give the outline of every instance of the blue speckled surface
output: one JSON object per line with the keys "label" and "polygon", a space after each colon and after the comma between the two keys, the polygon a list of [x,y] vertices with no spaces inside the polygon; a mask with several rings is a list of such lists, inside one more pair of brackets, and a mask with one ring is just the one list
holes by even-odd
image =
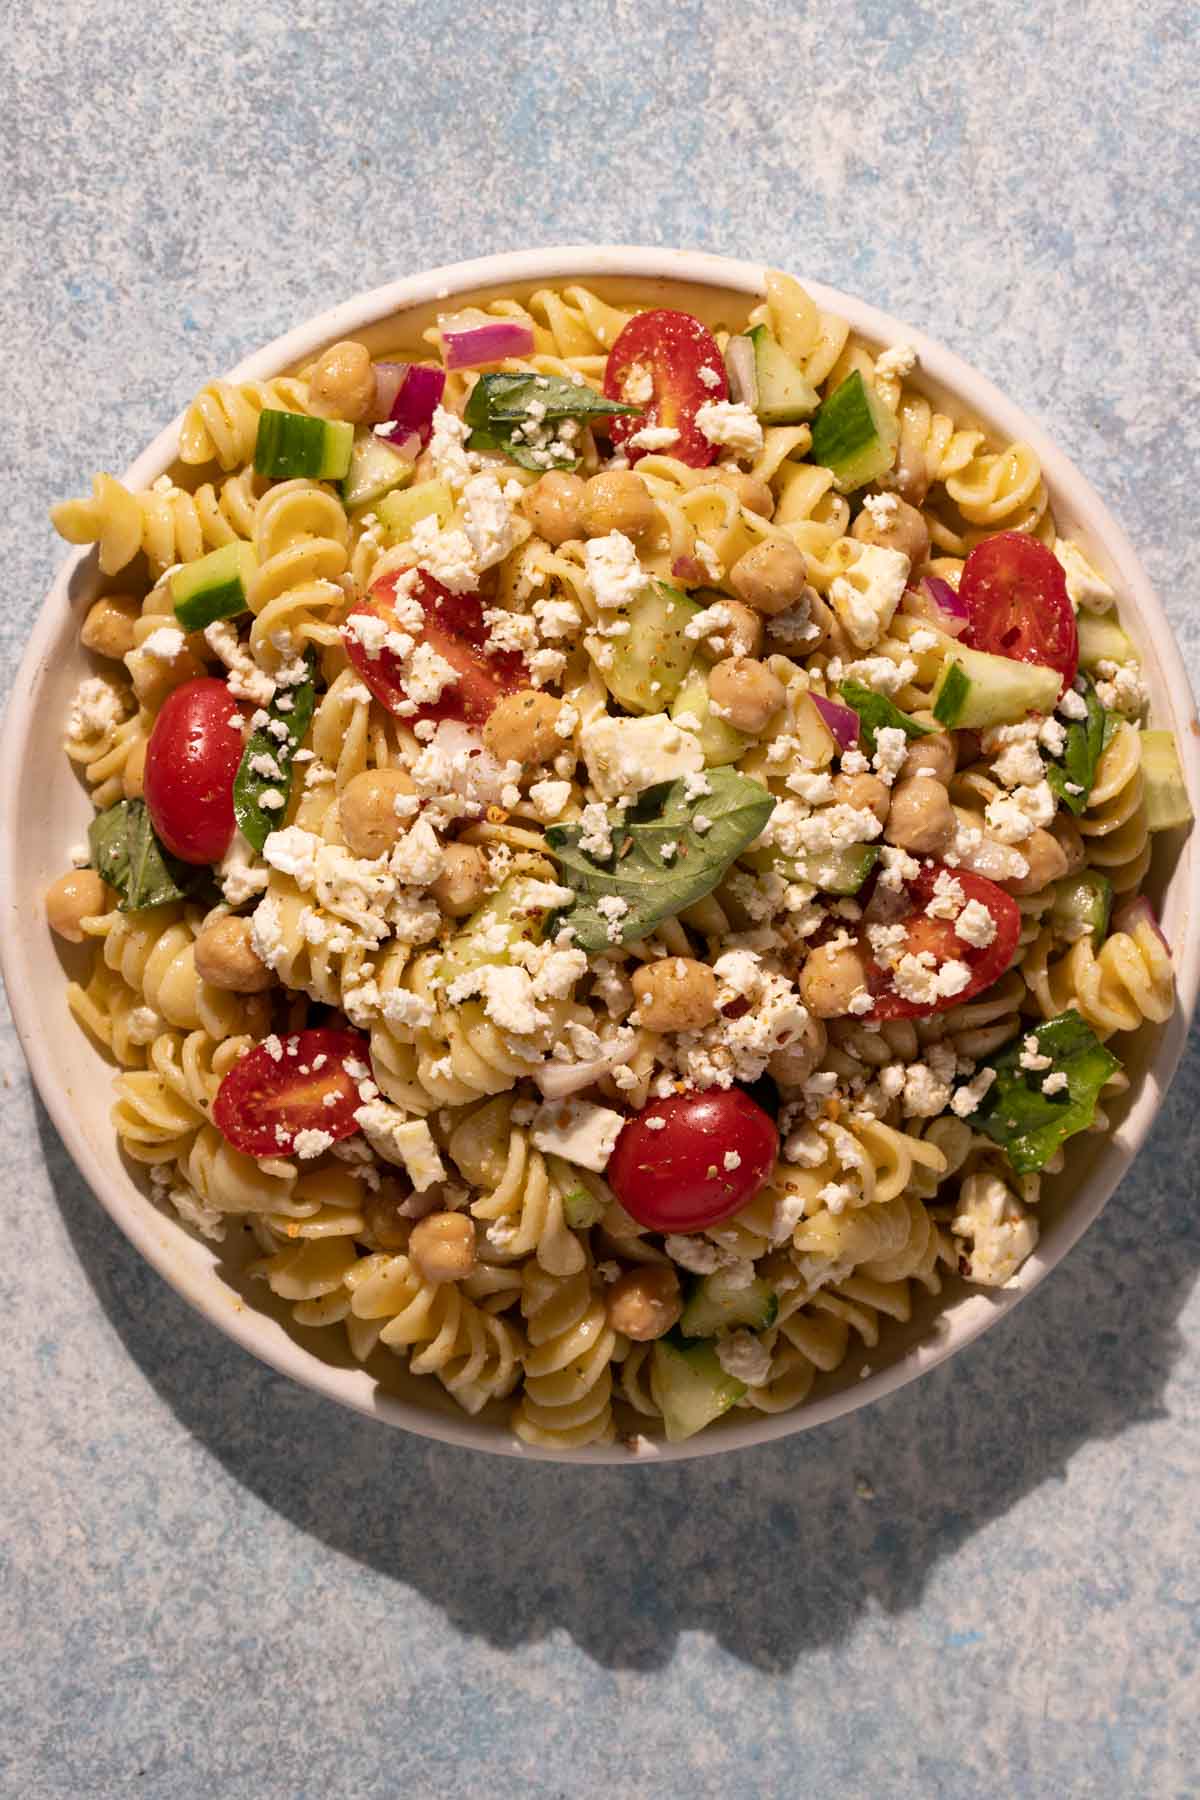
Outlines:
{"label": "blue speckled surface", "polygon": [[[485,1461],[385,1431],[290,1386],[228,1345],[141,1264],[80,1183],[35,1101],[11,1030],[0,1043],[7,1208],[0,1281],[8,1445],[0,1473],[0,1792],[12,1796],[192,1796],[679,1795],[1180,1796],[1200,1791],[1197,1666],[1198,1544],[1200,1054],[1195,1043],[1142,1160],[1083,1244],[1028,1305],[964,1356],[863,1415],[756,1455],[674,1468],[583,1471]],[[9,464],[0,647],[7,682],[58,553],[44,511],[99,464],[119,469],[205,375],[335,299],[408,270],[501,248],[586,239],[688,244],[774,261],[858,292],[947,341],[1051,426],[1131,531],[1200,675],[1195,579],[1197,126],[1191,5],[1127,0],[1087,8],[1040,0],[1008,18],[982,3],[636,4],[270,1],[233,12],[178,0],[151,9],[33,0],[6,22],[5,174],[0,209]]]}

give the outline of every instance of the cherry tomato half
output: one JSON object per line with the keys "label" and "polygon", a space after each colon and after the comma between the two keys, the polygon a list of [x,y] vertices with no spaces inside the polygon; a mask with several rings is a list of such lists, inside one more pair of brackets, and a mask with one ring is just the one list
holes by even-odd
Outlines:
{"label": "cherry tomato half", "polygon": [[229,1143],[245,1154],[258,1157],[286,1155],[293,1149],[297,1133],[307,1130],[323,1132],[336,1141],[353,1135],[358,1129],[354,1116],[361,1103],[357,1077],[346,1068],[347,1063],[370,1070],[369,1041],[364,1035],[345,1029],[315,1028],[259,1043],[237,1062],[222,1082],[212,1106],[212,1119]]}
{"label": "cherry tomato half", "polygon": [[[615,415],[606,426],[614,446],[619,450],[634,433],[646,427],[672,427],[680,436],[666,454],[697,469],[711,464],[718,450],[695,425],[695,414],[706,402],[727,400],[728,388],[724,362],[715,341],[701,321],[687,313],[663,309],[638,314],[621,330],[608,355],[603,388],[606,397],[646,406],[643,415]],[[649,374],[653,391],[648,403],[644,398],[644,375]],[[636,448],[627,451],[631,464],[647,452]]]}
{"label": "cherry tomato half", "polygon": [[[373,656],[347,626],[343,628],[343,641],[350,661],[376,699],[391,712],[410,719],[456,720],[475,725],[483,724],[502,697],[530,684],[524,659],[516,653],[485,651],[488,629],[483,618],[483,598],[477,593],[453,594],[421,569],[413,592],[426,614],[421,639],[457,670],[459,681],[445,689],[439,699],[409,712],[410,703],[402,682],[402,660],[386,646]],[[396,630],[402,630],[394,610],[396,582],[404,570],[376,582],[367,598],[350,607],[350,617],[364,612],[386,619]]]}
{"label": "cherry tomato half", "polygon": [[174,689],[163,703],[147,744],[144,778],[144,796],[155,831],[167,850],[188,864],[207,865],[218,862],[226,850],[234,833],[233,786],[244,748],[242,713],[225,683],[214,678],[198,678]]}
{"label": "cherry tomato half", "polygon": [[1058,669],[1067,688],[1077,673],[1079,650],[1075,617],[1067,591],[1065,573],[1055,556],[1042,543],[1018,532],[1003,532],[979,542],[970,552],[964,564],[959,592],[968,609],[968,624],[962,640],[968,646],[989,653]]}
{"label": "cherry tomato half", "polygon": [[[901,921],[907,930],[901,954],[933,953],[935,967],[951,960],[966,963],[972,975],[969,984],[955,995],[942,997],[932,1004],[919,1004],[895,991],[890,973],[869,958],[868,986],[875,1003],[863,1022],[870,1023],[892,1019],[925,1017],[962,1005],[992,986],[1010,966],[1020,935],[1021,913],[1016,901],[992,881],[959,868],[953,870],[937,862],[926,861],[915,879],[904,885],[913,910]],[[925,909],[934,895],[935,882],[940,873],[957,881],[968,903],[976,900],[988,910],[996,929],[991,942],[986,947],[975,947],[956,934],[954,920],[931,917]],[[860,945],[870,957],[865,930]]]}
{"label": "cherry tomato half", "polygon": [[606,1178],[626,1210],[646,1228],[667,1233],[690,1232],[717,1223],[742,1209],[770,1176],[778,1153],[778,1134],[773,1120],[743,1090],[690,1091],[650,1103],[624,1126],[606,1169]]}

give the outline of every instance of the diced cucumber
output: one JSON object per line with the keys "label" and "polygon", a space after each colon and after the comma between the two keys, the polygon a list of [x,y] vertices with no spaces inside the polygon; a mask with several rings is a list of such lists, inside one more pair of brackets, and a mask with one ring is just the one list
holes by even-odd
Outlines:
{"label": "diced cucumber", "polygon": [[624,615],[630,626],[629,634],[613,642],[612,666],[601,673],[612,695],[626,711],[637,714],[651,714],[664,711],[677,694],[693,658],[697,645],[685,636],[685,628],[701,609],[681,591],[661,581],[652,581],[636,596]]}
{"label": "diced cucumber", "polygon": [[380,500],[376,509],[380,520],[394,542],[399,543],[409,538],[416,523],[426,517],[435,516],[441,531],[449,526],[454,510],[454,498],[449,486],[439,479],[419,483],[403,491],[393,489]]}
{"label": "diced cucumber", "polygon": [[891,466],[897,449],[899,430],[897,420],[865,381],[857,369],[822,404],[813,421],[810,460],[832,471],[838,491],[848,493],[883,475]]}
{"label": "diced cucumber", "polygon": [[670,708],[672,719],[690,716],[699,720],[701,729],[696,735],[707,767],[716,767],[733,763],[742,756],[750,743],[750,739],[711,713],[706,674],[694,666],[682,683]]}
{"label": "diced cucumber", "polygon": [[746,334],[753,351],[756,386],[755,413],[762,423],[770,425],[794,423],[810,418],[820,405],[820,398],[816,390],[763,324]]}
{"label": "diced cucumber", "polygon": [[581,1230],[598,1224],[613,1196],[603,1191],[604,1184],[597,1177],[588,1175],[561,1157],[549,1154],[546,1159],[548,1170],[562,1196],[563,1214],[568,1228]]}
{"label": "diced cucumber", "polygon": [[254,459],[255,472],[270,479],[325,479],[339,482],[349,471],[354,439],[354,427],[350,422],[325,419],[265,408],[259,418]]}
{"label": "diced cucumber", "polygon": [[662,1413],[668,1442],[681,1442],[700,1431],[726,1411],[747,1393],[746,1384],[729,1375],[722,1369],[711,1342],[677,1343],[666,1337],[655,1341],[651,1365],[651,1392]]}
{"label": "diced cucumber", "polygon": [[949,652],[934,690],[932,711],[938,722],[950,728],[980,729],[1023,719],[1032,712],[1049,715],[1055,709],[1063,682],[1057,670],[955,645]]}
{"label": "diced cucumber", "polygon": [[1078,637],[1080,666],[1089,671],[1095,669],[1100,661],[1107,660],[1120,664],[1136,659],[1136,648],[1113,616],[1080,611],[1076,620]]}
{"label": "diced cucumber", "polygon": [[1164,730],[1147,730],[1141,733],[1143,798],[1148,828],[1153,832],[1172,829],[1189,824],[1194,816],[1184,779],[1174,733]]}
{"label": "diced cucumber", "polygon": [[680,1319],[680,1330],[686,1338],[709,1338],[722,1328],[740,1326],[762,1331],[774,1323],[778,1311],[778,1300],[765,1279],[757,1278],[740,1286],[731,1285],[728,1275],[717,1272],[697,1279],[692,1285]]}
{"label": "diced cucumber", "polygon": [[185,631],[197,631],[218,620],[239,615],[248,609],[247,591],[258,567],[254,549],[247,543],[235,541],[175,570],[171,578],[171,594],[176,618]]}
{"label": "diced cucumber", "polygon": [[370,427],[360,427],[355,431],[349,470],[341,484],[341,497],[348,510],[359,510],[378,501],[391,490],[409,485],[416,464],[400,455],[387,438],[379,437]]}
{"label": "diced cucumber", "polygon": [[1112,905],[1113,893],[1111,882],[1096,870],[1086,870],[1062,879],[1055,886],[1050,916],[1052,923],[1063,936],[1074,942],[1091,935],[1093,948],[1098,949],[1107,934]]}
{"label": "diced cucumber", "polygon": [[530,889],[545,879],[531,874],[514,874],[466,921],[462,929],[449,940],[437,971],[439,977],[447,984],[459,976],[483,965],[508,963],[513,948],[519,941],[540,942],[549,909],[529,902]]}
{"label": "diced cucumber", "polygon": [[790,881],[810,884],[822,892],[843,897],[857,893],[877,863],[880,853],[875,845],[862,844],[824,852],[813,852],[797,858],[784,857],[772,848],[744,853],[741,862],[757,871],[775,871]]}

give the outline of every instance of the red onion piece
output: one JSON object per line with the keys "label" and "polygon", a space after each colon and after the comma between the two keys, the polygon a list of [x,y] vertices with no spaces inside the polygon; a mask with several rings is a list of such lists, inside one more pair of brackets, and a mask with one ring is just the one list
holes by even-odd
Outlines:
{"label": "red onion piece", "polygon": [[405,434],[399,427],[393,427],[391,421],[386,421],[382,430],[376,429],[375,435],[402,460],[408,463],[414,463],[422,448],[421,438],[418,433],[413,432]]}
{"label": "red onion piece", "polygon": [[482,324],[470,317],[460,315],[458,319],[447,319],[440,324],[446,368],[450,370],[474,368],[513,357],[529,356],[534,351],[534,335],[532,327],[512,319],[497,320]]}
{"label": "red onion piece", "polygon": [[371,424],[385,422],[391,417],[392,405],[405,380],[409,364],[394,362],[376,362],[373,366],[375,381],[375,398],[364,421]]}
{"label": "red onion piece", "polygon": [[958,592],[944,579],[933,576],[926,576],[923,580],[924,587],[937,607],[956,619],[968,620],[969,612],[966,603]]}
{"label": "red onion piece", "polygon": [[957,638],[967,629],[969,621],[964,605],[950,585],[939,578],[926,577],[918,589],[907,589],[899,608],[906,616],[918,618],[945,635]]}
{"label": "red onion piece", "polygon": [[1113,917],[1112,930],[1132,935],[1140,924],[1148,924],[1170,956],[1171,947],[1162,930],[1151,902],[1144,896],[1138,896],[1122,906]]}
{"label": "red onion piece", "polygon": [[671,572],[677,579],[693,585],[700,585],[705,579],[705,572],[700,562],[694,557],[685,555],[675,559],[672,564]]}
{"label": "red onion piece", "polygon": [[442,398],[445,385],[445,370],[429,365],[413,365],[408,368],[406,377],[393,402],[390,416],[397,426],[396,438],[412,433],[416,434],[423,449],[431,438],[433,416]]}
{"label": "red onion piece", "polygon": [[746,404],[753,410],[757,407],[758,393],[757,377],[754,348],[746,336],[733,336],[728,342],[725,359],[731,397],[734,402]]}
{"label": "red onion piece", "polygon": [[810,698],[841,749],[853,748],[858,742],[860,730],[859,716],[853,709],[815,693],[810,693]]}

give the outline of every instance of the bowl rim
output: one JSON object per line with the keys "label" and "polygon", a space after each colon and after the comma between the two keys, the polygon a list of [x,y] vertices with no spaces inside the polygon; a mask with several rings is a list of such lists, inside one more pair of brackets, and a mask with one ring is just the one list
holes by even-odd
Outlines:
{"label": "bowl rim", "polygon": [[[44,1104],[77,1167],[116,1224],[161,1276],[223,1333],[275,1369],[345,1406],[434,1440],[495,1454],[571,1463],[614,1464],[681,1461],[777,1441],[882,1399],[964,1348],[1033,1291],[1092,1225],[1143,1144],[1183,1051],[1200,984],[1200,931],[1194,930],[1200,857],[1196,832],[1183,843],[1166,893],[1174,927],[1177,1007],[1157,1041],[1118,1137],[1110,1134],[1089,1174],[1056,1227],[1053,1254],[1035,1253],[1009,1287],[967,1297],[941,1316],[941,1328],[856,1384],[787,1412],[751,1415],[675,1446],[656,1439],[637,1457],[619,1442],[567,1452],[525,1444],[488,1419],[447,1416],[376,1388],[365,1371],[343,1369],[304,1348],[265,1313],[229,1301],[230,1290],[206,1268],[179,1256],[163,1226],[171,1226],[123,1172],[118,1180],[97,1165],[55,1060],[21,948],[20,860],[14,834],[24,748],[35,729],[38,674],[66,628],[73,577],[90,552],[83,549],[66,559],[45,598],[15,676],[0,747],[0,963],[19,1040]],[[1160,672],[1195,811],[1200,815],[1200,728],[1185,669],[1168,620],[1130,542],[1100,497],[1040,425],[962,358],[920,331],[859,299],[804,276],[803,284],[819,306],[838,314],[869,341],[913,344],[925,373],[991,426],[1034,447],[1055,501],[1084,526],[1090,549],[1099,543]],[[761,296],[766,265],[703,252],[648,246],[573,244],[502,253],[434,268],[361,292],[291,329],[240,360],[225,380],[260,380],[279,373],[341,336],[365,329],[407,309],[450,300],[473,290],[603,279],[663,281]],[[121,476],[128,486],[146,487],[176,460],[180,413],[152,441]]]}

